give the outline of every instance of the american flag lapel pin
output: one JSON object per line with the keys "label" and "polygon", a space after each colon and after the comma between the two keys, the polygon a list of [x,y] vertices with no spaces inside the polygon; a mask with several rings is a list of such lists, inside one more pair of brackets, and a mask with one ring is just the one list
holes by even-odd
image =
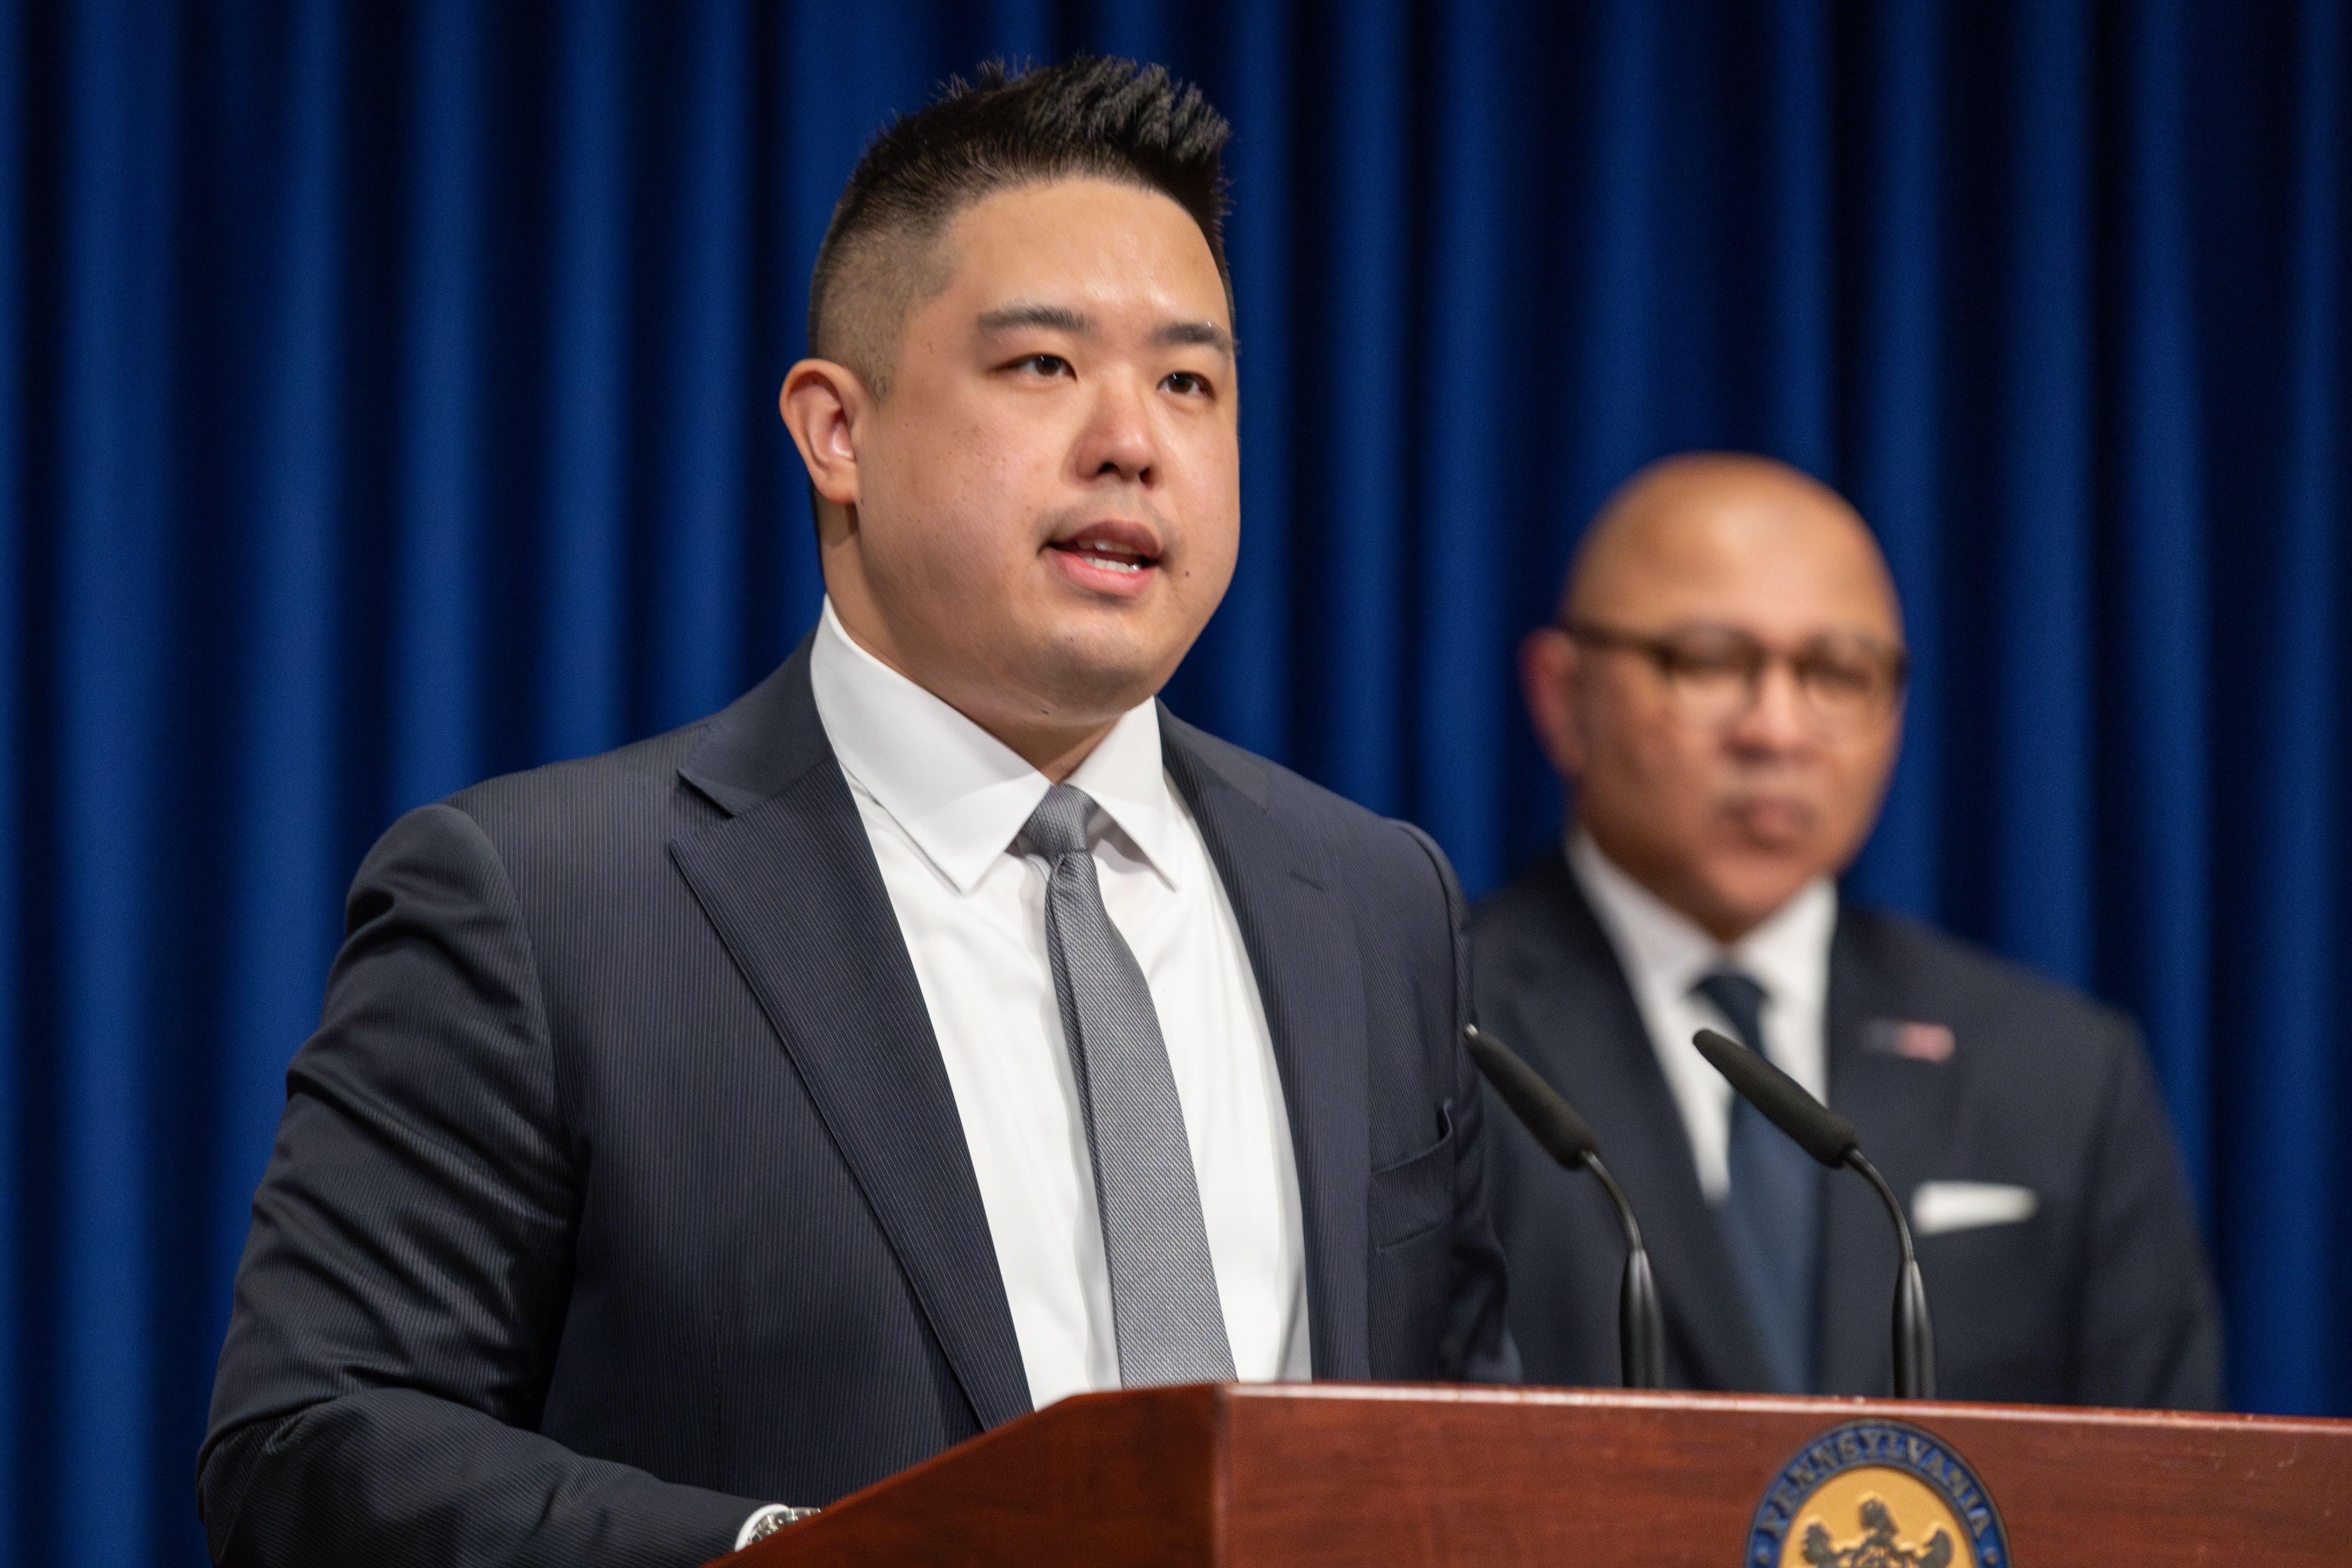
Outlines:
{"label": "american flag lapel pin", "polygon": [[1865,1048],[1880,1054],[1933,1065],[1948,1063],[1956,1049],[1955,1033],[1948,1026],[1930,1022],[1878,1018],[1866,1022],[1862,1037]]}

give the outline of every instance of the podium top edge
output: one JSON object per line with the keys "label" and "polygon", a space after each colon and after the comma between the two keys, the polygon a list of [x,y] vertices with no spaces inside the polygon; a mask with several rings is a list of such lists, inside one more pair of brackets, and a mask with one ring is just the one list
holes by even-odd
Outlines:
{"label": "podium top edge", "polygon": [[[1207,1384],[1222,1401],[1252,1402],[1292,1400],[1373,1404],[1408,1403],[1748,1414],[1806,1414],[1832,1418],[1880,1417],[1897,1420],[1944,1417],[2029,1423],[2219,1429],[2308,1430],[2337,1438],[2352,1432],[2352,1420],[2314,1416],[2284,1416],[2228,1412],[2190,1412],[2092,1406],[2031,1405],[1952,1401],[1900,1401],[1856,1396],[1788,1395],[1457,1384],[1311,1383]],[[1082,1400],[1114,1399],[1125,1396],[1118,1391],[1076,1396]]]}

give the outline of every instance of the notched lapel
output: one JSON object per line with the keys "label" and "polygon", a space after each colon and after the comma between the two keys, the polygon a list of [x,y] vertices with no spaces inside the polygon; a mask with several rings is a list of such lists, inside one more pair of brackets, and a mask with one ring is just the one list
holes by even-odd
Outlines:
{"label": "notched lapel", "polygon": [[1361,1379],[1370,1376],[1369,1310],[1369,1089],[1361,960],[1353,924],[1327,872],[1306,857],[1267,810],[1267,779],[1254,764],[1174,720],[1162,707],[1163,755],[1200,827],[1236,917],[1265,1011],[1286,1104],[1300,1187],[1313,1371],[1318,1379]]}
{"label": "notched lapel", "polygon": [[[754,696],[769,699],[756,717],[774,731],[759,744],[732,726],[743,704],[721,716],[713,741],[682,771],[697,789],[734,816],[672,842],[671,856],[757,997],[883,1228],[982,1426],[991,1428],[1030,1410],[1027,1383],[968,1147],[926,1005],[853,797],[824,740],[807,683],[806,646]],[[745,804],[761,784],[776,791]]]}

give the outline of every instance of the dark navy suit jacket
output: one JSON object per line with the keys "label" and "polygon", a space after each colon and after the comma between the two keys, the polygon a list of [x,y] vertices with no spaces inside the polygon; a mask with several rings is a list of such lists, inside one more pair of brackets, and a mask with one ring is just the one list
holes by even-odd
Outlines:
{"label": "dark navy suit jacket", "polygon": [[[216,1561],[249,1564],[700,1563],[724,1552],[756,1502],[825,1503],[1028,1410],[1027,1384],[979,1193],[931,1024],[864,828],[813,705],[803,648],[722,714],[615,753],[489,782],[400,820],[356,876],[320,1029],[295,1058],[275,1154],[258,1192],[199,1469],[200,1503]],[[1467,1005],[1460,894],[1433,844],[1162,714],[1166,760],[1223,876],[1264,998],[1297,1155],[1315,1375],[1327,1379],[1512,1379],[1517,1369],[1504,1323],[1504,1268],[1486,1210],[1481,1103],[1457,1037]]]}
{"label": "dark navy suit jacket", "polygon": [[[2213,1287],[2170,1132],[2136,1030],[2125,1016],[1909,921],[1844,907],[1833,937],[1826,1016],[1830,1097],[1906,1205],[1924,1181],[1969,1181],[2031,1187],[2040,1206],[2029,1220],[1922,1237],[1917,1247],[1937,1340],[1940,1394],[1958,1399],[2209,1408],[2221,1400],[2220,1326]],[[1560,853],[1554,851],[1480,907],[1472,927],[1477,1016],[1583,1111],[1641,1220],[1666,1314],[1669,1382],[1679,1386],[1746,1392],[1769,1386],[1731,1256],[1698,1183],[1684,1125],[1616,955]],[[1615,1309],[1622,1247],[1615,1217],[1590,1177],[1559,1171],[1515,1124],[1493,1140],[1495,1215],[1513,1274],[1509,1316],[1529,1382],[1612,1386],[1619,1379]],[[1858,1176],[1833,1173],[1827,1183],[1821,1362],[1826,1393],[1887,1394],[1895,1241],[1880,1201]],[[1887,1051],[1887,1023],[1946,1025],[1955,1047],[1941,1064]]]}

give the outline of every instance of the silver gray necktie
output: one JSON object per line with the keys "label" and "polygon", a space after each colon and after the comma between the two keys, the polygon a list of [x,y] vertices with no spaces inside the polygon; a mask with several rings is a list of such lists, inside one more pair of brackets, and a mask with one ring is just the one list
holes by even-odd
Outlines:
{"label": "silver gray necktie", "polygon": [[1066,784],[1052,787],[1024,828],[1023,843],[1050,862],[1045,925],[1058,1001],[1080,1091],[1109,1279],[1115,1341],[1123,1387],[1233,1379],[1234,1371],[1182,1112],[1151,997],[1139,963],[1107,914],[1087,834],[1095,802]]}

